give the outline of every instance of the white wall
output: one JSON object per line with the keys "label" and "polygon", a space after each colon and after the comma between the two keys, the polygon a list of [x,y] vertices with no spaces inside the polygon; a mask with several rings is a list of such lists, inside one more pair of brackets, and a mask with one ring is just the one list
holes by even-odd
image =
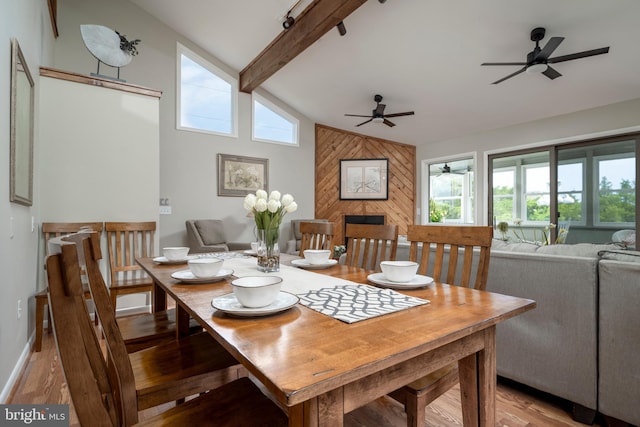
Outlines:
{"label": "white wall", "polygon": [[[37,257],[38,233],[31,231],[31,221],[39,222],[39,194],[37,174],[35,174],[34,193],[34,204],[30,207],[9,203],[9,175],[10,59],[10,38],[15,37],[18,41],[36,85],[36,106],[38,101],[38,69],[40,65],[50,62],[53,35],[46,1],[38,0],[4,0],[0,5],[0,136],[0,176],[2,176],[0,190],[0,270],[3,276],[0,285],[0,402],[4,402],[12,384],[19,373],[20,361],[28,357],[27,341],[34,322],[33,307],[33,295],[36,289],[36,276],[39,267]],[[34,148],[37,152],[39,146],[38,133],[34,132]],[[22,310],[21,317],[17,320],[17,303],[20,299]],[[37,130],[38,116],[35,111],[35,122]],[[34,166],[38,167],[37,157]]]}
{"label": "white wall", "polygon": [[[187,244],[185,219],[213,218],[224,219],[228,241],[248,241],[253,239],[253,226],[242,206],[242,197],[217,197],[217,153],[269,158],[269,188],[294,195],[300,210],[285,217],[282,235],[285,241],[289,235],[289,219],[314,216],[314,123],[267,93],[261,93],[284,110],[300,119],[300,148],[251,141],[251,94],[239,94],[239,129],[237,138],[175,130],[176,42],[179,42],[232,75],[237,76],[239,70],[233,70],[128,1],[118,0],[103,1],[93,0],[59,0],[61,34],[55,46],[55,68],[86,74],[96,72],[97,62],[83,44],[79,29],[81,24],[95,24],[107,26],[131,38],[141,39],[138,49],[139,53],[130,64],[121,69],[121,78],[131,83],[164,91],[160,103],[160,198],[169,198],[172,209],[172,215],[161,215],[159,225],[160,246]],[[116,70],[101,65],[100,74],[116,75]]]}
{"label": "white wall", "polygon": [[[417,147],[417,166],[419,171],[423,159],[433,159],[452,156],[476,150],[476,161],[478,194],[486,195],[487,154],[529,147],[582,140],[640,130],[640,99],[628,101],[610,105],[498,129],[481,132]],[[487,196],[477,197],[477,210],[482,213],[482,223],[487,225]],[[422,178],[419,177],[416,192],[419,199],[422,193],[421,186]],[[416,200],[416,206],[421,206],[421,200]]]}

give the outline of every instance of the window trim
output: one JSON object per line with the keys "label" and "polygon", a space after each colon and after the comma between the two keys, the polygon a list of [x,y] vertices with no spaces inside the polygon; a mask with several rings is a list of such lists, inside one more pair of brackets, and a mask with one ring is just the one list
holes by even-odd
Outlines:
{"label": "window trim", "polygon": [[[473,197],[470,197],[469,205],[473,207],[473,214],[471,217],[472,222],[467,223],[463,221],[455,222],[461,224],[470,225],[479,224],[481,214],[478,209],[478,193],[479,189],[477,152],[470,152],[466,153],[461,153],[454,156],[450,156],[430,159],[423,159],[421,162],[421,179],[422,189],[420,212],[419,211],[420,224],[442,224],[430,222],[429,211],[429,206],[431,190],[430,175],[430,164],[451,163],[457,161],[469,160],[473,162],[473,170],[474,178],[472,183],[469,183],[469,190],[473,190]],[[464,218],[464,214],[461,210],[462,217]],[[467,173],[466,178],[469,178]]]}
{"label": "window trim", "polygon": [[[212,63],[177,41],[176,70],[176,129],[178,130],[238,138],[238,97],[239,85],[238,80]],[[230,133],[209,130],[183,126],[181,123],[181,90],[182,92],[181,77],[182,73],[181,60],[182,55],[184,55],[219,78],[223,80],[231,85],[231,100],[232,128]]]}
{"label": "window trim", "polygon": [[[252,113],[252,141],[276,144],[292,147],[299,147],[300,133],[300,120],[295,117],[263,96],[253,91],[251,105]],[[294,142],[290,143],[288,142],[262,138],[256,137],[255,133],[256,129],[256,111],[255,113],[256,102],[258,102],[278,115],[282,117],[293,125],[293,136]]]}

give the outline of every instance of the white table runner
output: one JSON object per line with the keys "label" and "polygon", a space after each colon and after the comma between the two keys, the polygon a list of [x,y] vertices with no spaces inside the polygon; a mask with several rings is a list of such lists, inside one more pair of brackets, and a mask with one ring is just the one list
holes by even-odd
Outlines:
{"label": "white table runner", "polygon": [[390,289],[383,289],[368,285],[359,284],[343,279],[285,265],[280,265],[280,272],[265,273],[257,271],[257,259],[253,257],[245,258],[234,258],[224,259],[224,268],[233,268],[235,277],[267,275],[273,275],[283,278],[282,290],[297,295],[300,299],[300,303],[314,310],[347,323],[351,323],[429,303],[429,300],[408,296]]}

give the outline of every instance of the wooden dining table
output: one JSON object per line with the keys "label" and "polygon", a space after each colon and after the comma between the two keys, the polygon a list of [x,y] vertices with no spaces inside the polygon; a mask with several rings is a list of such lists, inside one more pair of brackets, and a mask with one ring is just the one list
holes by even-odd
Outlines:
{"label": "wooden dining table", "polygon": [[[164,310],[168,296],[177,302],[178,335],[189,333],[189,318],[195,319],[257,379],[288,414],[290,426],[342,426],[345,414],[448,364],[458,361],[464,426],[495,427],[496,375],[496,355],[495,332],[497,324],[534,308],[535,301],[434,282],[424,288],[398,291],[404,294],[425,299],[430,303],[353,323],[346,323],[299,304],[285,311],[263,317],[236,317],[212,308],[212,299],[231,293],[230,278],[212,283],[186,284],[172,278],[171,274],[187,265],[159,265],[151,257],[136,260],[154,280],[153,310]],[[373,272],[338,264],[313,273],[337,277],[361,284],[369,283],[366,277]],[[284,263],[293,259],[283,256]]]}

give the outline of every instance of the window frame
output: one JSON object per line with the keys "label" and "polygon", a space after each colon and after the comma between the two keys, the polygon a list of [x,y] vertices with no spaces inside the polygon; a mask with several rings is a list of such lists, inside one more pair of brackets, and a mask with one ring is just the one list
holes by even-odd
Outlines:
{"label": "window frame", "polygon": [[[600,221],[600,162],[603,161],[630,158],[623,153],[617,153],[615,154],[605,154],[593,156],[593,177],[592,175],[593,183],[593,223],[595,227],[608,228],[612,228],[616,229],[633,227],[635,224],[628,222],[604,222]],[[636,182],[636,194],[638,193],[637,184]]]}
{"label": "window frame", "polygon": [[[445,223],[471,225],[479,223],[479,217],[477,197],[478,189],[477,169],[478,165],[477,159],[477,155],[474,151],[473,153],[463,153],[455,156],[432,159],[426,159],[422,160],[421,179],[423,191],[422,192],[420,214],[420,224],[443,224]],[[463,179],[462,198],[467,200],[461,200],[461,220],[449,220],[436,223],[430,221],[431,180],[430,165],[450,164],[461,161],[466,161],[472,164],[471,171],[465,172]],[[465,211],[472,208],[473,213],[468,215]],[[470,222],[464,222],[467,215]]]}
{"label": "window frame", "polygon": [[[238,138],[238,99],[239,85],[238,80],[223,70],[185,46],[178,42],[176,52],[176,128],[177,130],[194,132],[215,135]],[[207,70],[215,76],[228,83],[231,87],[231,104],[230,108],[231,112],[231,131],[229,133],[185,126],[181,124],[182,110],[182,57],[183,55]]]}
{"label": "window frame", "polygon": [[[637,185],[640,179],[640,133],[637,129],[630,132],[622,132],[608,136],[569,140],[537,145],[531,148],[487,152],[487,175],[486,210],[487,218],[493,219],[494,214],[492,176],[494,170],[501,170],[501,167],[494,169],[495,162],[505,158],[535,153],[540,154],[549,152],[550,182],[552,182],[550,215],[554,224],[558,224],[558,187],[557,183],[558,177],[557,165],[564,163],[565,159],[560,154],[563,150],[601,148],[613,143],[611,150],[616,151],[615,144],[629,142],[633,147],[632,151],[635,156],[635,197],[640,193],[640,189]],[[582,203],[583,221],[571,221],[571,227],[576,226],[582,232],[596,237],[596,241],[601,242],[605,240],[599,238],[606,235],[606,231],[622,228],[631,228],[636,229],[640,220],[640,205],[635,204],[635,223],[596,223],[595,218],[593,194],[598,184],[594,184],[594,179],[598,181],[599,173],[593,169],[593,160],[595,156],[587,157],[586,165],[583,169],[583,198]],[[552,229],[552,240],[555,239],[556,230]],[[515,185],[522,186],[522,180]],[[599,156],[606,156],[606,153]]]}
{"label": "window frame", "polygon": [[[300,133],[300,120],[255,91],[252,94],[252,101],[251,105],[252,111],[252,141],[276,144],[292,147],[299,147]],[[256,137],[256,102],[258,102],[273,112],[289,122],[293,125],[293,137],[294,141],[290,143],[288,142],[270,139]]]}

